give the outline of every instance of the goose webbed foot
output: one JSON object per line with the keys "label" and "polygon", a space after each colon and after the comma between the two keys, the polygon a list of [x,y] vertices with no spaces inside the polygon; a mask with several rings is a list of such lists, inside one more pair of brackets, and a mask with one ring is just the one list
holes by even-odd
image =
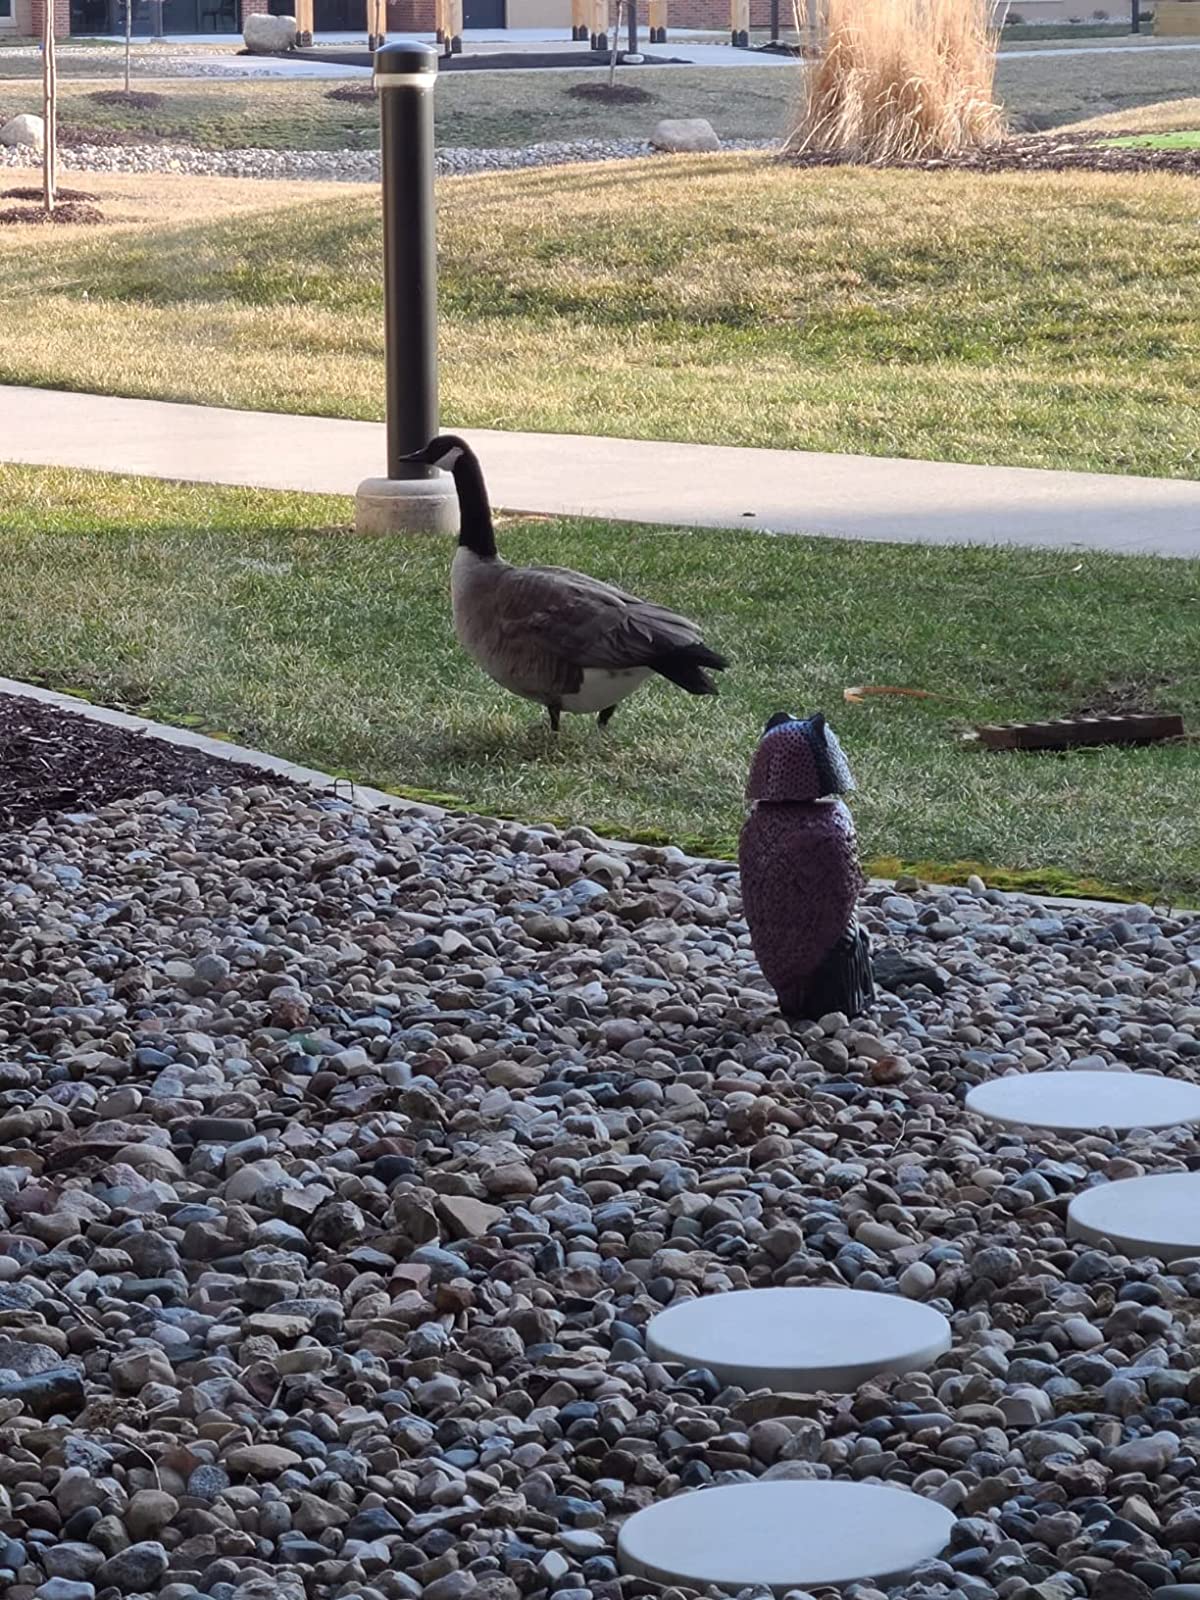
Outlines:
{"label": "goose webbed foot", "polygon": [[597,722],[600,729],[606,729],[613,716],[616,708],[615,704],[603,710],[598,715]]}

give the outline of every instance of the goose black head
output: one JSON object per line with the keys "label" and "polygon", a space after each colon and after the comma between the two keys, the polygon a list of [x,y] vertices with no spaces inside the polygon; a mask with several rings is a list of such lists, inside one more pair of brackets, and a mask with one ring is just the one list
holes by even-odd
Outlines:
{"label": "goose black head", "polygon": [[421,449],[404,458],[453,473],[460,510],[460,529],[459,544],[483,559],[492,559],[497,554],[490,505],[482,472],[477,456],[464,439],[451,433],[437,436]]}
{"label": "goose black head", "polygon": [[461,459],[468,458],[474,460],[474,454],[465,440],[458,436],[450,434],[435,436],[428,445],[405,458],[453,472]]}

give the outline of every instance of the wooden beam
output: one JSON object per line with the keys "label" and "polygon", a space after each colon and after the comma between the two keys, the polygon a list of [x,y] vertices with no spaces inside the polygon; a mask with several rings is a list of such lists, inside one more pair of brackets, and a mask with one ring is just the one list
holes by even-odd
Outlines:
{"label": "wooden beam", "polygon": [[591,0],[591,45],[594,50],[605,51],[609,50],[609,7],[608,0]]}
{"label": "wooden beam", "polygon": [[731,42],[734,47],[749,48],[750,9],[749,0],[731,0]]}
{"label": "wooden beam", "polygon": [[649,0],[648,13],[649,39],[652,44],[666,43],[667,37],[667,0]]}
{"label": "wooden beam", "polygon": [[314,21],[313,16],[313,0],[296,0],[295,11],[297,30],[297,38],[296,42],[299,47],[311,47],[313,40]]}
{"label": "wooden beam", "polygon": [[1174,714],[1133,714],[1120,716],[1089,716],[1057,719],[1043,722],[1013,723],[980,726],[966,738],[991,750],[1055,750],[1115,744],[1140,744],[1181,739],[1186,734],[1182,717]]}
{"label": "wooden beam", "polygon": [[576,42],[589,40],[588,13],[588,5],[587,0],[571,0],[572,40]]}
{"label": "wooden beam", "polygon": [[386,0],[366,0],[368,47],[372,51],[378,48],[385,42],[387,30],[386,15]]}

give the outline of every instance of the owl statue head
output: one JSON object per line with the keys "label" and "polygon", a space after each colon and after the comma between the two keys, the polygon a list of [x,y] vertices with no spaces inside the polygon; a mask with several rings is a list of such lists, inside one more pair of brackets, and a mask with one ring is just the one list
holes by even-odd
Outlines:
{"label": "owl statue head", "polygon": [[847,761],[836,735],[827,724],[823,712],[804,719],[782,711],[772,716],[766,726],[752,762],[746,793],[748,802],[802,803],[849,793],[856,788]]}

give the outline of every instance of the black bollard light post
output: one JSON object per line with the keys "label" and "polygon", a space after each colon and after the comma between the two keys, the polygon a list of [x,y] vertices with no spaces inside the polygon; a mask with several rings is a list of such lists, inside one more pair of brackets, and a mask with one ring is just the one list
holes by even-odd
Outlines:
{"label": "black bollard light post", "polygon": [[386,377],[387,478],[366,480],[358,489],[356,523],[359,531],[438,531],[456,526],[457,512],[452,481],[444,472],[407,459],[438,432],[437,315],[437,271],[435,231],[433,94],[437,71],[437,51],[420,41],[407,40],[382,46],[374,55],[374,80],[380,100],[383,209],[384,317]]}

